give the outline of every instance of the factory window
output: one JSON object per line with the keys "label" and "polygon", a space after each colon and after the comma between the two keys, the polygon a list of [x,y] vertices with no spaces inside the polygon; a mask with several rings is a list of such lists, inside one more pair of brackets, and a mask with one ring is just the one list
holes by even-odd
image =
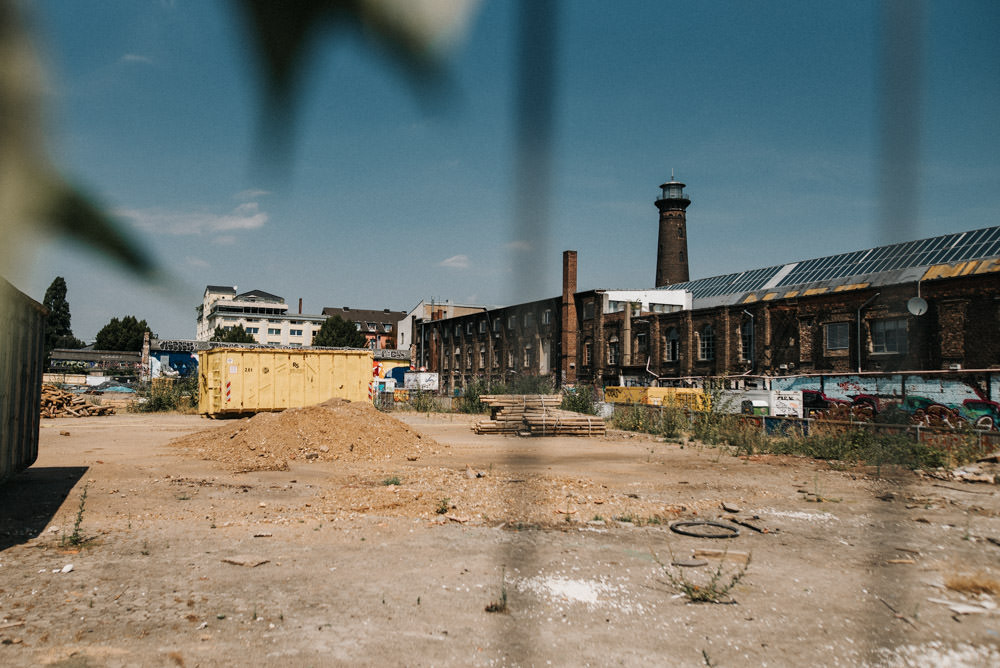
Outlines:
{"label": "factory window", "polygon": [[499,332],[501,323],[499,319],[498,320],[494,320],[492,324],[494,333],[495,332]]}
{"label": "factory window", "polygon": [[454,349],[454,355],[455,359],[454,366],[455,369],[459,369],[461,366],[461,349],[457,345]]}
{"label": "factory window", "polygon": [[529,312],[524,313],[524,326],[527,327],[533,325],[535,321],[535,316],[534,312]]}
{"label": "factory window", "polygon": [[584,303],[583,308],[583,319],[592,319],[594,316],[594,303],[592,300]]}
{"label": "factory window", "polygon": [[749,321],[745,321],[740,324],[740,339],[739,360],[745,362],[753,360],[753,320]]}
{"label": "factory window", "polygon": [[533,350],[530,345],[525,347],[523,353],[523,365],[526,369],[533,365]]}
{"label": "factory window", "polygon": [[303,334],[303,330],[301,329],[291,329],[289,333],[291,337],[292,336],[302,336]]}
{"label": "factory window", "polygon": [[515,359],[513,351],[508,351],[507,356],[507,368],[514,368]]}
{"label": "factory window", "polygon": [[466,324],[466,333],[470,335],[473,334],[473,329],[474,325],[471,321]]}
{"label": "factory window", "polygon": [[483,370],[486,366],[486,347],[483,345],[481,345],[479,351],[479,368]]}
{"label": "factory window", "polygon": [[872,353],[899,354],[907,352],[908,345],[907,338],[907,323],[905,319],[884,319],[871,321],[872,343]]}
{"label": "factory window", "polygon": [[466,357],[466,368],[472,368],[473,364],[473,349],[471,346],[467,348]]}
{"label": "factory window", "polygon": [[487,324],[485,320],[481,320],[479,323],[479,333],[482,334],[486,332],[487,330]]}
{"label": "factory window", "polygon": [[552,309],[547,309],[543,312],[542,319],[542,324],[546,325],[551,324],[552,318]]}
{"label": "factory window", "polygon": [[259,328],[257,327],[248,327],[245,329],[246,333],[255,335],[259,333]]}
{"label": "factory window", "polygon": [[281,330],[278,328],[268,328],[267,332],[269,336],[281,335]]}
{"label": "factory window", "polygon": [[699,360],[706,361],[713,360],[715,344],[714,335],[714,331],[711,325],[706,325],[699,331]]}
{"label": "factory window", "polygon": [[665,338],[664,347],[664,361],[669,362],[677,362],[679,359],[679,340],[678,333],[676,328],[670,328]]}
{"label": "factory window", "polygon": [[511,315],[508,317],[507,328],[510,330],[512,330],[516,327],[517,319],[516,315]]}
{"label": "factory window", "polygon": [[642,356],[647,355],[648,351],[648,333],[638,333],[636,336],[636,354]]}
{"label": "factory window", "polygon": [[618,364],[620,356],[619,353],[619,341],[617,336],[612,336],[608,343],[607,359],[609,366],[614,366]]}
{"label": "factory window", "polygon": [[583,359],[582,363],[584,367],[588,367],[592,364],[593,350],[593,342],[589,340],[584,342],[583,351]]}
{"label": "factory window", "polygon": [[827,351],[847,350],[849,347],[849,322],[836,322],[834,323],[829,323],[825,325],[825,347]]}
{"label": "factory window", "polygon": [[492,346],[492,360],[494,369],[500,367],[500,358],[497,346]]}
{"label": "factory window", "polygon": [[455,337],[458,338],[461,334],[461,325],[459,324],[455,326],[454,333]]}

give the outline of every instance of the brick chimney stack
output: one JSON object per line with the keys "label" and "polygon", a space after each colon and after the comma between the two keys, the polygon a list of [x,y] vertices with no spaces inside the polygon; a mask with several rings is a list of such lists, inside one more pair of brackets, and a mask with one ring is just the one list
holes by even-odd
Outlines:
{"label": "brick chimney stack", "polygon": [[561,384],[575,384],[577,377],[578,321],[575,300],[575,294],[577,290],[577,251],[569,250],[563,252],[562,302],[561,309]]}

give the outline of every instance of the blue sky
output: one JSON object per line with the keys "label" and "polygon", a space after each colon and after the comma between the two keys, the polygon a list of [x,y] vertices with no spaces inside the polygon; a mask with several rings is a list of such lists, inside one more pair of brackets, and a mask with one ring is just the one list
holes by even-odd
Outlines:
{"label": "blue sky", "polygon": [[[658,186],[674,172],[689,190],[688,233],[692,279],[997,224],[1000,198],[1000,2],[927,2],[923,20],[916,202],[903,233],[888,234],[880,221],[881,127],[897,110],[882,111],[882,13],[878,2],[561,2],[557,10],[555,111],[547,234],[520,236],[515,225],[517,3],[501,0],[480,4],[446,62],[452,94],[429,105],[389,61],[355,37],[335,33],[318,48],[306,71],[291,161],[279,180],[260,166],[255,135],[260,107],[253,54],[230,4],[203,0],[39,0],[26,6],[49,77],[47,102],[48,151],[65,174],[91,192],[171,274],[169,282],[148,285],[90,252],[61,242],[48,242],[16,284],[39,301],[55,275],[66,277],[75,335],[89,340],[112,317],[130,314],[147,320],[162,338],[194,338],[196,306],[207,283],[268,290],[316,314],[326,305],[407,310],[423,298],[501,305],[560,294],[560,251],[579,251],[579,288],[652,288],[655,268]],[[519,257],[543,258],[534,283],[518,282]]]}

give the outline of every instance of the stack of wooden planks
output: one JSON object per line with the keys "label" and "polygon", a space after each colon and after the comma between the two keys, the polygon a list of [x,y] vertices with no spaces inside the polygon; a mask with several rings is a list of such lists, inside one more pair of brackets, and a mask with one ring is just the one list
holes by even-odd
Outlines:
{"label": "stack of wooden planks", "polygon": [[604,435],[606,431],[606,424],[601,418],[558,409],[561,402],[561,395],[485,395],[479,399],[491,407],[491,419],[478,422],[473,427],[474,433],[481,434],[558,435],[578,435],[585,436]]}
{"label": "stack of wooden planks", "polygon": [[115,413],[115,409],[111,406],[99,406],[87,403],[84,397],[63,390],[54,385],[44,384],[42,388],[40,406],[42,418],[70,417],[82,417],[98,415],[110,415]]}

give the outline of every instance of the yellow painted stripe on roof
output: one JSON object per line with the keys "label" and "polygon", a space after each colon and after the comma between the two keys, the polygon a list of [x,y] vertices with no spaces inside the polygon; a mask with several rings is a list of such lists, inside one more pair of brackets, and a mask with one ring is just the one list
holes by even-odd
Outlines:
{"label": "yellow painted stripe on roof", "polygon": [[825,287],[816,287],[818,288],[813,288],[806,290],[802,295],[807,296],[826,293],[829,289]]}
{"label": "yellow painted stripe on roof", "polygon": [[772,300],[776,297],[778,293],[774,292],[772,292],[764,295],[762,298],[763,301],[767,301]]}
{"label": "yellow painted stripe on roof", "polygon": [[990,260],[981,261],[979,267],[974,271],[977,274],[1000,271],[1000,260],[994,259]]}
{"label": "yellow painted stripe on roof", "polygon": [[742,303],[746,304],[751,303],[758,301],[757,297],[753,294],[751,293],[746,296]]}
{"label": "yellow painted stripe on roof", "polygon": [[958,275],[964,276],[970,274],[978,266],[979,262],[977,261],[971,261],[967,263],[967,265]]}
{"label": "yellow painted stripe on roof", "polygon": [[934,265],[928,268],[923,277],[922,280],[926,280],[946,277],[951,274],[947,271],[952,268],[946,264],[940,264],[938,265]]}
{"label": "yellow painted stripe on roof", "polygon": [[800,291],[796,290],[792,290],[784,294],[783,298],[792,298],[798,295]]}

